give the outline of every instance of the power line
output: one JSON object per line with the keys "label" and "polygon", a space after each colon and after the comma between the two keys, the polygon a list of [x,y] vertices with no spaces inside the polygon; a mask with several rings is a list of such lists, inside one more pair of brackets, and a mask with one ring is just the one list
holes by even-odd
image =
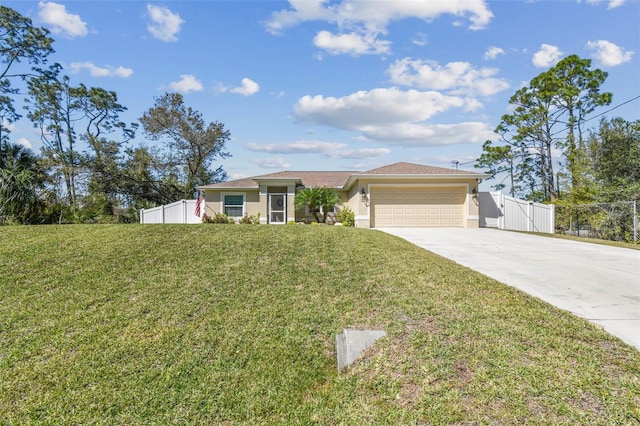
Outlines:
{"label": "power line", "polygon": [[618,105],[617,105],[610,109],[594,116],[585,120],[584,119],[584,123],[592,120],[616,109],[635,100],[640,98],[640,95],[637,96],[622,103]]}
{"label": "power line", "polygon": [[[616,109],[633,101],[640,98],[640,95],[638,95],[633,98],[619,104],[605,111],[587,119],[583,120],[582,119],[582,123],[585,123],[593,120]],[[551,137],[557,135],[566,131],[566,129],[562,129],[549,135]]]}
{"label": "power line", "polygon": [[[603,112],[582,121],[584,123],[591,121],[612,111],[616,109],[634,101],[640,98],[640,94],[634,97],[615,106]],[[451,162],[457,169],[458,167],[477,162],[477,158],[476,160],[472,160],[467,162],[461,162],[454,160]],[[565,131],[566,130],[562,130],[557,132],[550,135],[550,136],[554,136]]]}

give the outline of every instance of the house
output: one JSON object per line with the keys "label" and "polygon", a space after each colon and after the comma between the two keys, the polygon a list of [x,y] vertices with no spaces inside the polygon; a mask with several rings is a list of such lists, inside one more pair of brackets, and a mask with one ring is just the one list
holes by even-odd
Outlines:
{"label": "house", "polygon": [[284,171],[198,187],[205,199],[205,214],[210,215],[220,212],[237,219],[247,215],[260,215],[260,223],[281,224],[313,217],[312,212],[304,211],[295,211],[294,202],[296,192],[308,187],[327,187],[336,189],[343,203],[338,209],[348,207],[355,213],[355,227],[479,227],[478,185],[481,180],[490,176],[486,174],[400,162],[363,172],[345,171]]}

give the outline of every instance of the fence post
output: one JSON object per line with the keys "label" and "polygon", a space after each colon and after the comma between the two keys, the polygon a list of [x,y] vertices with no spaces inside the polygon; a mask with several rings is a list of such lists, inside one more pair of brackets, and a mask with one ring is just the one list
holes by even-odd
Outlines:
{"label": "fence post", "polygon": [[145,209],[141,209],[140,212],[140,223],[143,224],[144,224],[144,217]]}
{"label": "fence post", "polygon": [[638,200],[634,200],[633,203],[633,233],[634,243],[637,243],[638,223],[637,201]]}
{"label": "fence post", "polygon": [[501,192],[498,199],[500,212],[498,220],[498,229],[504,230],[504,227],[505,208],[504,203],[504,194]]}

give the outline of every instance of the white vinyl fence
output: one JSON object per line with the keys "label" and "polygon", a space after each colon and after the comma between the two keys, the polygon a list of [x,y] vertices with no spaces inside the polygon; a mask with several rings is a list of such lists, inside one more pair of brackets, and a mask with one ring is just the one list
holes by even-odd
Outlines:
{"label": "white vinyl fence", "polygon": [[194,224],[201,223],[201,217],[194,214],[197,200],[181,200],[170,204],[148,209],[142,209],[140,212],[140,224],[147,224],[170,223],[189,224]]}
{"label": "white vinyl fence", "polygon": [[550,204],[543,204],[519,199],[507,196],[499,192],[484,192],[479,194],[480,227],[493,227],[506,230],[526,231],[533,232],[549,233],[553,234],[555,230],[555,206]]}

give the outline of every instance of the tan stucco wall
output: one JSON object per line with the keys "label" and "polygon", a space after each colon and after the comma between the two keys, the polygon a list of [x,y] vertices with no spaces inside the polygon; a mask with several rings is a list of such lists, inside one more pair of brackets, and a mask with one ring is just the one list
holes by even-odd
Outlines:
{"label": "tan stucco wall", "polygon": [[261,204],[258,190],[208,190],[204,192],[205,202],[205,214],[211,217],[217,213],[222,212],[223,208],[222,203],[222,194],[244,194],[245,200],[245,212],[248,216],[255,215],[259,213],[262,218],[264,213],[261,212]]}

